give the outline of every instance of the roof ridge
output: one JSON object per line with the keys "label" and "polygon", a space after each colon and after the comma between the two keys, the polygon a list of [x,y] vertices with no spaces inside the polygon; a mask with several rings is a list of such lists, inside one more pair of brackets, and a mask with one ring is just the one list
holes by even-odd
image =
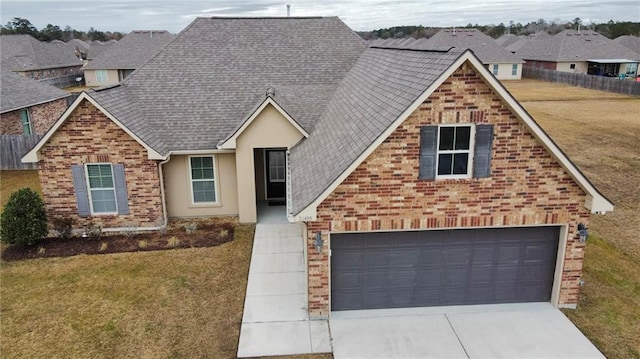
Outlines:
{"label": "roof ridge", "polygon": [[389,45],[390,46],[379,45],[375,45],[373,46],[369,46],[369,48],[376,49],[383,49],[394,50],[407,51],[424,52],[443,53],[447,53],[451,51],[456,46],[452,46],[445,50],[444,48],[442,49],[426,49],[414,48],[396,47]]}
{"label": "roof ridge", "polygon": [[282,20],[291,19],[317,19],[332,18],[336,18],[336,16],[258,16],[256,17],[244,16],[228,17],[222,16],[213,16],[209,17],[200,17],[207,19],[221,19],[225,20],[244,19],[256,20],[257,19],[278,19]]}

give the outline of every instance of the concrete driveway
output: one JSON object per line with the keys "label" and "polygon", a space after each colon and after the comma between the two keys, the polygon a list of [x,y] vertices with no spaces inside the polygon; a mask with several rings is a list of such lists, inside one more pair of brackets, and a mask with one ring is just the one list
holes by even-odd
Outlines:
{"label": "concrete driveway", "polygon": [[557,309],[548,303],[529,303],[525,304],[490,305],[426,308],[334,312],[330,320],[330,327],[335,358],[542,358],[605,358],[585,336]]}

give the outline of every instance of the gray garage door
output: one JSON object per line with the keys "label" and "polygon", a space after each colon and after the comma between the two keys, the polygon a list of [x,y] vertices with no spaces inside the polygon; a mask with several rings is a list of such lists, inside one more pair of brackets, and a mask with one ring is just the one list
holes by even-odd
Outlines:
{"label": "gray garage door", "polygon": [[455,305],[549,301],[553,283],[559,234],[559,227],[533,227],[529,228],[518,228],[400,232],[331,234],[331,295],[332,310],[343,310]]}

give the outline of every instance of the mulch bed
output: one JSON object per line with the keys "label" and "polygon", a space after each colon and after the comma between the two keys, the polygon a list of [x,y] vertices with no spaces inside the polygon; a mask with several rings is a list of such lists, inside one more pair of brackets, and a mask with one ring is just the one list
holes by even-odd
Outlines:
{"label": "mulch bed", "polygon": [[97,237],[73,237],[69,239],[55,238],[46,238],[36,244],[29,246],[8,246],[2,251],[1,258],[5,261],[12,261],[37,258],[56,257],[65,257],[86,254],[100,254],[163,250],[181,248],[191,248],[216,246],[233,240],[234,230],[236,223],[232,221],[194,222],[198,225],[195,232],[187,234],[185,227],[189,222],[170,223],[166,231],[141,232],[124,234],[125,233],[103,233]]}

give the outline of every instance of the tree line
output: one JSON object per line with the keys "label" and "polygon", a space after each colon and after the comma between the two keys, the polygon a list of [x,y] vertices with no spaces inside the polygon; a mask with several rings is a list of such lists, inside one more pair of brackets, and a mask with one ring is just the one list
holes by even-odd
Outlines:
{"label": "tree line", "polygon": [[[470,28],[477,29],[494,38],[497,38],[505,34],[526,35],[544,31],[552,35],[556,34],[566,29],[583,29],[593,30],[611,39],[624,35],[631,35],[640,36],[640,22],[619,22],[611,20],[605,23],[601,23],[597,24],[593,23],[585,24],[580,18],[576,18],[572,21],[562,22],[548,21],[541,19],[526,24],[516,23],[512,21],[505,25],[504,23],[488,25],[468,24],[459,28]],[[390,38],[402,38],[411,37],[415,38],[430,37],[442,29],[442,27],[419,26],[399,26],[368,31],[361,31],[357,33],[366,40],[381,38],[385,39]]]}
{"label": "tree line", "polygon": [[29,35],[41,41],[49,42],[55,40],[60,40],[66,42],[73,39],[79,39],[85,41],[108,41],[114,39],[119,40],[125,35],[119,32],[101,31],[97,30],[92,27],[86,32],[76,30],[67,25],[62,29],[57,25],[48,24],[43,28],[39,30],[27,19],[15,17],[0,28],[0,34],[24,34]]}

